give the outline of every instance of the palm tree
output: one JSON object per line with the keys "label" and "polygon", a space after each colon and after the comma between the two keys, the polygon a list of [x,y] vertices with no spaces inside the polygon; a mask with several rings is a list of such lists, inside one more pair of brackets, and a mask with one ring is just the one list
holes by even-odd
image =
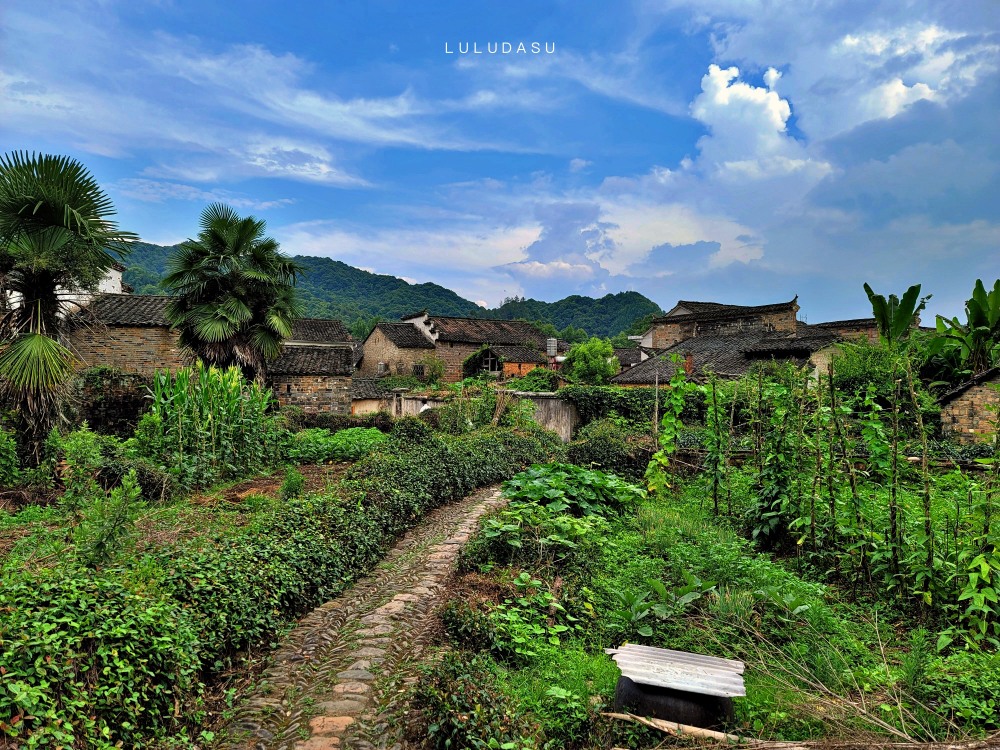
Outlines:
{"label": "palm tree", "polygon": [[62,391],[72,375],[72,354],[57,341],[64,310],[65,295],[81,291],[93,291],[117,259],[128,255],[130,242],[138,236],[120,230],[111,218],[115,214],[113,204],[84,166],[70,157],[15,152],[0,156],[0,350],[0,396],[16,410],[36,463],[41,458],[41,446],[60,410]]}
{"label": "palm tree", "polygon": [[253,217],[240,218],[232,208],[216,202],[202,212],[198,237],[183,243],[167,262],[167,275],[161,284],[177,297],[167,307],[167,318],[180,331],[180,344],[207,364],[223,367],[238,365],[249,379],[264,380],[267,362],[279,356],[283,339],[291,335],[292,322],[302,314],[294,286],[301,267],[279,251],[279,243],[265,235],[266,223]]}

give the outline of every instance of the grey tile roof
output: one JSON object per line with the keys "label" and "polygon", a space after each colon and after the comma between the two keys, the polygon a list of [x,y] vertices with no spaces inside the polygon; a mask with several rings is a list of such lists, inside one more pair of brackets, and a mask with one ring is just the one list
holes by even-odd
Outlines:
{"label": "grey tile roof", "polygon": [[355,378],[352,380],[351,393],[352,399],[363,399],[380,400],[392,396],[392,391],[383,388],[380,384],[378,380],[369,378]]}
{"label": "grey tile roof", "polygon": [[623,369],[626,369],[639,363],[641,359],[641,350],[637,347],[628,347],[626,348],[614,348],[614,354]]}
{"label": "grey tile roof", "polygon": [[96,297],[84,308],[73,314],[72,321],[84,324],[103,324],[109,326],[138,327],[170,327],[166,315],[166,309],[171,297],[162,295],[103,294]]}
{"label": "grey tile roof", "polygon": [[655,318],[653,322],[668,322],[672,323],[712,321],[748,317],[779,312],[794,312],[798,309],[797,296],[788,302],[776,303],[754,306],[727,305],[721,303],[705,302],[678,301],[678,306],[692,311],[687,314],[674,315],[669,317],[664,316]]}
{"label": "grey tile roof", "polygon": [[411,323],[395,323],[379,322],[373,330],[380,330],[390,342],[401,348],[434,349],[434,343]]}
{"label": "grey tile roof", "polygon": [[268,372],[272,375],[326,375],[349,376],[353,373],[353,346],[319,346],[299,345],[284,347],[277,360],[268,367]]}
{"label": "grey tile roof", "polygon": [[547,356],[535,349],[530,347],[511,345],[491,345],[487,348],[494,353],[502,362],[530,363],[545,364],[549,361]]}
{"label": "grey tile roof", "polygon": [[315,343],[338,343],[352,341],[352,337],[341,321],[333,319],[319,319],[303,318],[294,321],[292,328],[292,334],[288,341]]}
{"label": "grey tile roof", "polygon": [[985,382],[989,382],[995,379],[1000,379],[1000,367],[993,367],[968,380],[945,393],[939,399],[939,403],[943,406],[966,391],[970,388]]}
{"label": "grey tile roof", "polygon": [[839,340],[837,335],[828,331],[818,331],[800,327],[796,333],[753,331],[725,334],[712,334],[693,337],[663,350],[658,354],[620,373],[611,380],[613,384],[652,385],[658,377],[660,384],[668,381],[675,371],[675,366],[670,355],[678,355],[683,363],[688,355],[692,355],[696,376],[711,371],[723,377],[738,377],[746,373],[755,361],[770,359],[793,360],[802,363],[814,352]]}
{"label": "grey tile roof", "polygon": [[433,326],[433,330],[437,332],[439,341],[462,343],[485,344],[525,345],[544,351],[547,337],[533,325],[524,321],[515,321],[469,318],[433,316],[429,319]]}

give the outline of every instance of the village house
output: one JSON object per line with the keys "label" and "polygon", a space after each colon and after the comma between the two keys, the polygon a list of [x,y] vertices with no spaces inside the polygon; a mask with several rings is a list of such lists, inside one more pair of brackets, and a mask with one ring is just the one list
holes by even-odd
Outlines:
{"label": "village house", "polygon": [[791,361],[799,365],[810,364],[815,368],[824,368],[834,351],[834,346],[841,338],[838,327],[841,322],[847,330],[854,321],[835,322],[831,327],[804,324],[796,318],[799,308],[797,297],[788,302],[754,306],[727,305],[713,302],[680,301],[663,316],[654,320],[641,339],[641,361],[623,370],[611,380],[614,385],[645,386],[668,382],[676,370],[674,359],[678,358],[688,374],[698,377],[710,372],[726,378],[737,378],[748,372],[755,362],[770,360]]}
{"label": "village house", "polygon": [[[377,377],[391,374],[424,377],[432,360],[440,361],[445,382],[457,382],[466,376],[466,361],[474,355],[484,357],[472,366],[473,370],[484,364],[498,372],[524,373],[537,366],[544,366],[554,359],[545,354],[550,343],[546,335],[528,322],[441,316],[432,316],[424,311],[403,318],[400,323],[378,323],[364,343],[364,353],[360,366],[360,374],[365,377]],[[506,347],[499,356],[495,350],[491,361],[483,347]],[[565,342],[557,342],[556,349],[566,349]]]}
{"label": "village house", "polygon": [[[159,295],[101,294],[69,317],[67,344],[83,367],[104,366],[149,377],[162,370],[175,371],[191,362],[178,345],[178,337],[166,317],[166,309],[171,297]],[[355,361],[355,342],[339,320],[301,319],[293,323],[292,335],[284,344],[282,354],[269,367],[270,387],[281,405],[296,405],[310,412],[322,410],[348,414],[351,406],[350,390]]]}
{"label": "village house", "polygon": [[1000,367],[994,367],[969,380],[944,394],[940,398],[942,429],[945,435],[961,443],[969,444],[977,442],[986,442],[998,439],[994,423],[1000,416]]}

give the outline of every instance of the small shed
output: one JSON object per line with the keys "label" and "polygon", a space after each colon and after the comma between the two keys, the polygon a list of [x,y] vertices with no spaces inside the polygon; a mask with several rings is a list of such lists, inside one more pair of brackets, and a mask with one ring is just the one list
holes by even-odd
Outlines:
{"label": "small shed", "polygon": [[289,405],[298,406],[308,413],[327,412],[346,415],[351,413],[351,377],[354,366],[354,347],[349,341],[338,345],[307,345],[285,346],[280,356],[268,369],[268,376],[274,396],[282,406]]}
{"label": "small shed", "polygon": [[394,393],[390,390],[382,387],[377,379],[371,378],[354,378],[351,387],[351,415],[358,415],[376,413],[382,411],[391,413],[394,405]]}
{"label": "small shed", "polygon": [[1000,367],[994,367],[972,378],[944,394],[940,397],[942,429],[946,435],[961,443],[987,442],[997,438],[994,420],[1000,416],[995,410],[1000,408]]}
{"label": "small shed", "polygon": [[481,373],[495,374],[504,378],[521,377],[537,367],[547,367],[549,358],[541,352],[526,346],[512,345],[486,345],[468,357],[463,363],[463,376],[468,377]]}

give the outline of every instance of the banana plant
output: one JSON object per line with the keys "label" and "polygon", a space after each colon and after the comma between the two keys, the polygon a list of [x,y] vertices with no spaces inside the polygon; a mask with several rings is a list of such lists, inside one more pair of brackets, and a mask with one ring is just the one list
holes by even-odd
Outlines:
{"label": "banana plant", "polygon": [[868,283],[864,283],[864,289],[872,305],[873,313],[882,339],[891,344],[895,344],[905,339],[932,295],[919,298],[921,285],[917,284],[908,288],[901,299],[891,293],[888,298],[874,292]]}
{"label": "banana plant", "polygon": [[962,322],[956,317],[949,319],[939,315],[936,321],[937,334],[928,351],[932,354],[953,355],[961,364],[962,374],[977,375],[1000,363],[1000,280],[995,281],[993,289],[988,293],[982,281],[977,279],[972,296],[965,304],[966,321]]}

